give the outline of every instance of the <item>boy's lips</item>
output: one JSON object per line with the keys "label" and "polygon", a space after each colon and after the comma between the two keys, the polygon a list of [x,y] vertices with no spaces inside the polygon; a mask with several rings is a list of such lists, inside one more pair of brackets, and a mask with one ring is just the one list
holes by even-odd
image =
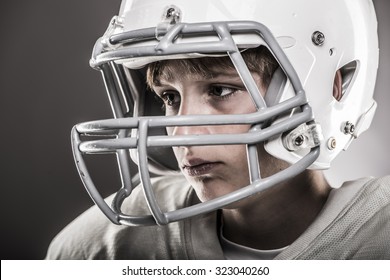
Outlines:
{"label": "boy's lips", "polygon": [[182,163],[182,168],[185,173],[192,177],[204,175],[208,173],[218,165],[221,163],[219,162],[213,162],[197,158],[194,158],[187,161],[183,164]]}

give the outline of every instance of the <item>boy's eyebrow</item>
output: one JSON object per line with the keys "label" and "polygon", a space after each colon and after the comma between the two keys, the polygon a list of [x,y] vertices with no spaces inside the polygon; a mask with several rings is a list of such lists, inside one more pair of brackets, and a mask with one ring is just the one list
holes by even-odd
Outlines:
{"label": "boy's eyebrow", "polygon": [[220,71],[210,71],[211,74],[213,78],[217,78],[222,76],[235,77],[239,77],[238,73],[236,73],[238,72],[234,70],[236,69],[231,69],[233,70],[227,71],[225,69],[225,71],[221,73]]}

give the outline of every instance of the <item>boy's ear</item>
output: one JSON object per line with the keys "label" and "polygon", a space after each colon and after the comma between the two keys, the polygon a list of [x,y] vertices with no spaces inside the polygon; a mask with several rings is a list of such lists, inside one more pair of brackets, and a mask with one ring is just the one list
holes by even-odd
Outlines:
{"label": "boy's ear", "polygon": [[342,90],[342,75],[340,70],[337,70],[336,74],[335,75],[333,87],[333,97],[339,102],[343,95]]}

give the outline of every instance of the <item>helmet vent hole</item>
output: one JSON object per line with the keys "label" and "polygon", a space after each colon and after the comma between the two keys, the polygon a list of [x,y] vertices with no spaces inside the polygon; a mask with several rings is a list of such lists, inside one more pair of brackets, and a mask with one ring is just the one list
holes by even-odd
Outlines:
{"label": "helmet vent hole", "polygon": [[342,82],[341,86],[341,90],[340,95],[334,98],[338,101],[342,101],[348,94],[353,83],[355,76],[357,68],[357,61],[352,61],[345,65],[338,70],[340,70]]}
{"label": "helmet vent hole", "polygon": [[336,52],[335,48],[331,48],[329,51],[329,55],[332,56],[336,54]]}

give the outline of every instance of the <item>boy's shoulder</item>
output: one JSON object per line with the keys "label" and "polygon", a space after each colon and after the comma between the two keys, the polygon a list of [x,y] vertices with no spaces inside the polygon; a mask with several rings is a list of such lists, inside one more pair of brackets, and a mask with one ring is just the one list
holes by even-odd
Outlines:
{"label": "boy's shoulder", "polygon": [[[155,226],[137,227],[119,226],[111,223],[95,205],[74,220],[61,231],[53,240],[49,248],[46,259],[122,259],[127,258],[131,259],[144,258],[169,258],[171,253],[175,253],[180,256],[181,252],[170,252],[172,246],[175,247],[171,240],[166,241],[164,235],[170,235],[175,241],[175,235],[179,241],[182,224],[178,223],[173,223],[163,227]],[[191,188],[182,176],[162,176],[164,177],[153,178],[152,183],[155,190],[157,199],[169,203],[161,206],[164,211],[168,211],[186,206],[192,199],[193,192]],[[131,215],[150,215],[143,193],[142,188],[138,186],[133,191],[132,195],[125,199],[121,209],[123,213]],[[109,206],[113,195],[107,198]],[[148,251],[155,255],[145,256]],[[150,248],[158,248],[155,250],[150,250]]]}
{"label": "boy's shoulder", "polygon": [[365,178],[344,183],[339,189],[332,190],[327,202],[318,217],[303,235],[290,246],[279,258],[318,259],[390,259],[390,176],[386,176],[381,178]]}

